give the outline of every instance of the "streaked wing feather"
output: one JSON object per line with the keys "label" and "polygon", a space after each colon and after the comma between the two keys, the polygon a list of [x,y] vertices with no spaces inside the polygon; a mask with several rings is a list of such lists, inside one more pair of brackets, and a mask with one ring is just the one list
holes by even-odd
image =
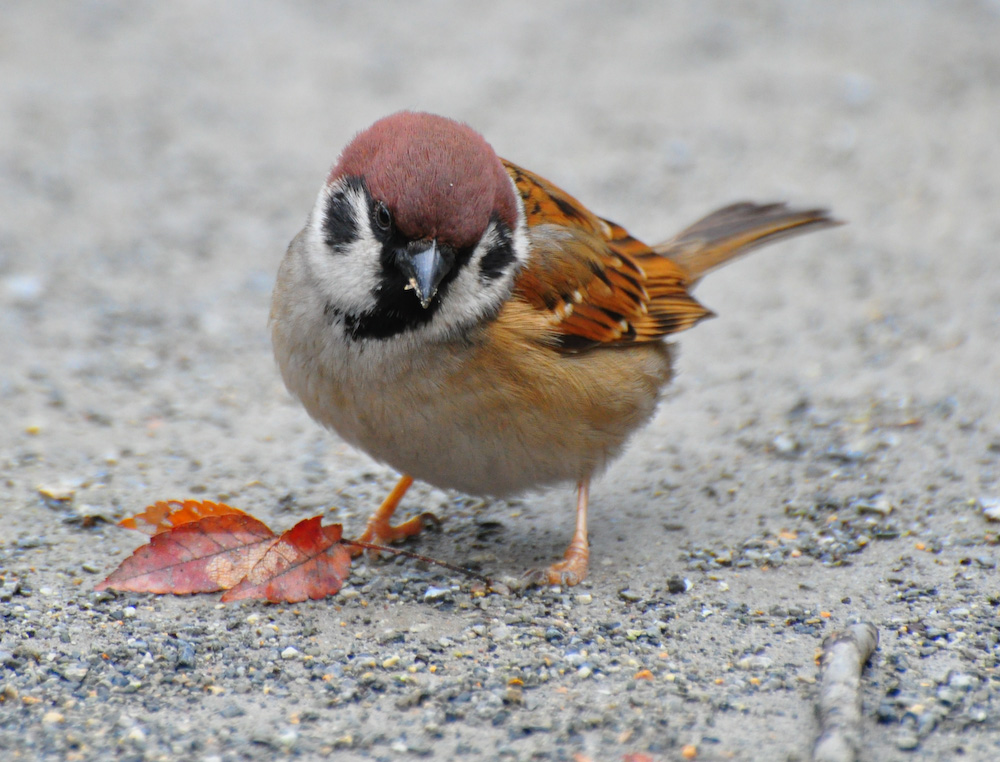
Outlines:
{"label": "streaked wing feather", "polygon": [[570,352],[600,345],[611,346],[658,340],[670,333],[688,328],[711,313],[688,294],[688,278],[683,268],[631,236],[622,227],[594,215],[571,196],[539,176],[504,161],[523,201],[534,254],[531,265],[519,274],[516,286],[518,294],[536,309],[545,311],[561,347]]}

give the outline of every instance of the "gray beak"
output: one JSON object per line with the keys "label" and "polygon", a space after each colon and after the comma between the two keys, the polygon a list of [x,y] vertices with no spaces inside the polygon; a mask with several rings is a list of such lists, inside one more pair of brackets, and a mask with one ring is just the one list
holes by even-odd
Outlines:
{"label": "gray beak", "polygon": [[406,249],[399,252],[396,261],[396,265],[408,279],[408,289],[413,288],[422,306],[426,309],[437,292],[439,284],[452,267],[453,259],[449,252],[441,252],[435,239],[429,242],[422,241],[409,244]]}

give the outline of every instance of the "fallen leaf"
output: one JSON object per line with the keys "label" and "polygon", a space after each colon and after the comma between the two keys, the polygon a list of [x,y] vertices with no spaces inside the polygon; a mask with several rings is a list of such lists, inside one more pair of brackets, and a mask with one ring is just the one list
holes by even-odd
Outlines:
{"label": "fallen leaf", "polygon": [[321,517],[317,516],[300,522],[276,539],[256,564],[246,575],[245,579],[222,596],[222,602],[251,598],[275,602],[292,603],[310,599],[319,599],[339,591],[348,573],[351,562],[350,551],[340,542],[343,528],[338,524],[321,527]]}
{"label": "fallen leaf", "polygon": [[144,512],[118,522],[119,527],[134,529],[151,536],[166,532],[183,524],[193,522],[209,516],[231,515],[232,514],[247,515],[242,511],[227,505],[206,501],[185,500],[185,501],[173,500],[169,501],[160,501],[146,508]]}
{"label": "fallen leaf", "polygon": [[262,522],[241,512],[205,517],[155,534],[147,545],[140,547],[95,589],[99,591],[107,588],[135,592],[184,594],[216,591],[233,587],[250,571],[276,540],[273,532]]}

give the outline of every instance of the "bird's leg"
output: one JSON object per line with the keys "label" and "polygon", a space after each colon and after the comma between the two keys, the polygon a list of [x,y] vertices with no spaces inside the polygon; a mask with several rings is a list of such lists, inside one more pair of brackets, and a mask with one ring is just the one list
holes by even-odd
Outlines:
{"label": "bird's leg", "polygon": [[[369,519],[365,530],[358,541],[385,545],[405,539],[419,533],[429,521],[437,521],[433,514],[423,513],[396,526],[390,525],[390,520],[403,497],[414,481],[410,475],[403,475],[389,494]],[[356,556],[364,551],[360,547],[353,551]]]}
{"label": "bird's leg", "polygon": [[538,570],[537,581],[544,584],[552,585],[573,586],[578,584],[586,577],[589,558],[589,550],[587,526],[587,517],[589,494],[589,477],[578,483],[578,494],[575,532],[562,561],[554,563],[547,570]]}

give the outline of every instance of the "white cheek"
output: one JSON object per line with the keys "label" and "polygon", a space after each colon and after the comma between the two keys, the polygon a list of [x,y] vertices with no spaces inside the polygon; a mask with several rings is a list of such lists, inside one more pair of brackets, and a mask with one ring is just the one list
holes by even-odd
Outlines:
{"label": "white cheek", "polygon": [[375,306],[374,292],[381,282],[381,245],[370,230],[365,200],[361,194],[354,193],[349,196],[358,233],[357,239],[344,250],[332,252],[324,241],[324,228],[325,210],[330,194],[329,188],[320,193],[309,222],[309,266],[327,303],[345,313],[356,313],[368,311]]}
{"label": "white cheek", "polygon": [[481,274],[481,262],[495,241],[495,233],[490,228],[477,246],[470,260],[450,285],[437,315],[429,328],[433,332],[448,333],[457,327],[466,327],[477,322],[487,316],[492,316],[508,298],[512,290],[515,277],[520,268],[526,263],[528,256],[528,242],[522,212],[519,216],[518,225],[512,233],[512,242],[515,259],[501,276],[491,279],[482,279]]}

